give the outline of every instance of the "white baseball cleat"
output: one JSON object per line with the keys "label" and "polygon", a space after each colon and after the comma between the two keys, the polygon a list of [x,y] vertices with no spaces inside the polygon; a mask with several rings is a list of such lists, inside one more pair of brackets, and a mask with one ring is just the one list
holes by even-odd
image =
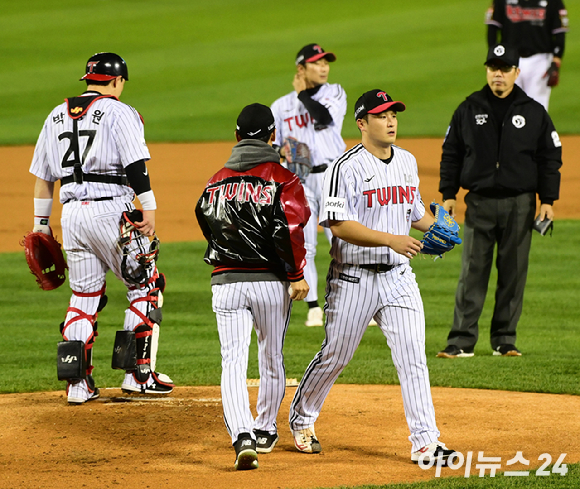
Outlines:
{"label": "white baseball cleat", "polygon": [[447,448],[444,443],[437,441],[428,445],[417,451],[412,453],[411,460],[416,463],[420,462],[426,464],[432,461],[435,462],[441,460],[446,463],[449,458],[456,452]]}
{"label": "white baseball cleat", "polygon": [[122,391],[126,393],[154,394],[155,395],[165,395],[171,393],[174,387],[173,381],[166,375],[161,373],[155,372],[151,373],[148,381],[144,384],[137,382],[134,373],[130,372],[125,374],[125,379],[121,387]]}
{"label": "white baseball cleat", "polygon": [[301,430],[293,431],[295,445],[298,450],[305,453],[321,453],[321,447],[320,443],[316,437],[314,429],[314,425],[312,427]]}
{"label": "white baseball cleat", "polygon": [[315,307],[309,309],[307,319],[305,323],[306,326],[310,327],[323,326],[323,312],[321,307]]}
{"label": "white baseball cleat", "polygon": [[74,384],[70,383],[67,386],[67,400],[69,404],[75,405],[79,405],[92,400],[99,398],[100,392],[98,388],[94,387],[94,383],[92,379],[88,381],[93,385],[90,390],[86,380],[82,380]]}

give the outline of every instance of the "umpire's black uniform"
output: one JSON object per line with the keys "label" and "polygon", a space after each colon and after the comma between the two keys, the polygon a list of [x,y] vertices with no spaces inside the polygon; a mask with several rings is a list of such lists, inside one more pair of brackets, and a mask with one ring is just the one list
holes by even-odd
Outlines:
{"label": "umpire's black uniform", "polygon": [[470,95],[455,111],[444,143],[440,172],[440,191],[445,199],[454,199],[460,187],[467,189],[462,268],[457,290],[453,326],[448,338],[448,344],[463,349],[472,349],[478,338],[478,322],[486,296],[495,243],[498,245],[497,261],[498,277],[495,306],[491,326],[491,347],[495,350],[501,345],[516,343],[516,327],[521,313],[537,194],[542,204],[552,204],[559,196],[561,157],[561,143],[550,117],[542,106],[527,96],[517,85],[506,99],[497,99],[487,84],[483,89]]}

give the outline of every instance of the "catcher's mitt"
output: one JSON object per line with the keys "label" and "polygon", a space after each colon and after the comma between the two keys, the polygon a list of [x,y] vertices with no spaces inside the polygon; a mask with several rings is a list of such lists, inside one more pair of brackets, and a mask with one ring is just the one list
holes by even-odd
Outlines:
{"label": "catcher's mitt", "polygon": [[550,87],[554,87],[558,85],[559,81],[559,64],[553,61],[547,71],[544,75],[544,78],[548,78],[547,82],[547,86]]}
{"label": "catcher's mitt", "polygon": [[435,218],[435,221],[424,235],[422,240],[423,246],[421,253],[425,254],[436,255],[441,258],[444,253],[450,251],[457,244],[461,244],[462,240],[458,237],[459,226],[455,220],[448,213],[442,206],[436,203],[431,203],[430,208]]}
{"label": "catcher's mitt", "polygon": [[40,232],[29,232],[20,243],[24,246],[26,260],[31,272],[35,277],[41,289],[46,290],[56,289],[64,283],[65,279],[65,271],[68,267],[64,258],[60,243],[51,235]]}
{"label": "catcher's mitt", "polygon": [[297,175],[303,183],[309,174],[312,168],[310,157],[310,151],[308,147],[305,143],[300,142],[294,138],[290,137],[284,140],[283,146],[288,169]]}

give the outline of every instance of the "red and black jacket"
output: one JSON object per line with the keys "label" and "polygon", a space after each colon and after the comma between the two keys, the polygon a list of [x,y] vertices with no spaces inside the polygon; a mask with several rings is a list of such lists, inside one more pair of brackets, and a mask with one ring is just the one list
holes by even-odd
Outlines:
{"label": "red and black jacket", "polygon": [[196,206],[196,216],[208,244],[204,260],[215,267],[212,276],[212,284],[245,281],[270,281],[281,280],[298,281],[303,279],[303,269],[305,265],[305,254],[303,229],[310,216],[310,209],[298,176],[280,166],[278,153],[267,144],[258,140],[244,139],[233,148],[231,157],[223,168],[210,179]]}

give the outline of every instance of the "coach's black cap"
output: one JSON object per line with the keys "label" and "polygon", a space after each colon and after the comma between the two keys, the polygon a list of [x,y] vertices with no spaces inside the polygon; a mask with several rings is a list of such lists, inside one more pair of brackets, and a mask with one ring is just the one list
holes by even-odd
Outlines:
{"label": "coach's black cap", "polygon": [[506,45],[502,44],[497,44],[489,48],[485,65],[499,62],[505,64],[509,66],[519,66],[519,55],[517,49],[511,46]]}
{"label": "coach's black cap", "polygon": [[296,65],[301,64],[303,65],[308,62],[311,63],[316,61],[322,58],[326,58],[330,62],[336,61],[336,57],[334,53],[330,52],[325,52],[321,46],[317,44],[310,44],[303,47],[298,53],[296,59]]}
{"label": "coach's black cap", "polygon": [[261,139],[271,134],[275,128],[275,121],[272,113],[269,107],[258,103],[254,103],[245,107],[238,116],[236,129],[242,139]]}
{"label": "coach's black cap", "polygon": [[405,111],[406,107],[402,102],[393,100],[386,92],[379,89],[375,89],[364,93],[357,101],[355,105],[355,120],[361,119],[363,117],[367,114],[378,114],[388,110],[399,112]]}

